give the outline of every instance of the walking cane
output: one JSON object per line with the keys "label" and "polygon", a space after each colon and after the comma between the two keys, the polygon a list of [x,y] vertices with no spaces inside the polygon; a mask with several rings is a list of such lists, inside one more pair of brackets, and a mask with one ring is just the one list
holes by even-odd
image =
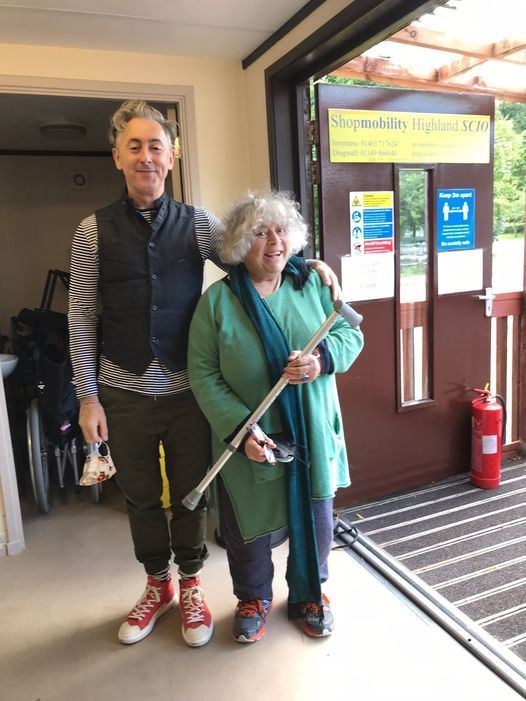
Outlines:
{"label": "walking cane", "polygon": [[[251,430],[252,425],[258,422],[263,415],[288,383],[286,379],[280,378],[269,393],[246,421],[231,441],[223,453],[196,488],[187,494],[182,501],[183,505],[190,510],[194,510],[202,497],[205,490],[239,446],[247,433]],[[311,353],[325,336],[340,314],[355,329],[364,318],[350,306],[340,300],[336,300],[333,305],[334,310],[307,344],[298,357],[302,357]]]}

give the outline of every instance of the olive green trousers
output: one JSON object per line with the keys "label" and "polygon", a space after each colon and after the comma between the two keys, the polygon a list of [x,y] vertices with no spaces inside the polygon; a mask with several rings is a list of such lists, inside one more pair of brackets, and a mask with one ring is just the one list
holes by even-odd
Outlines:
{"label": "olive green trousers", "polygon": [[[190,575],[199,571],[208,554],[205,542],[207,510],[206,499],[202,499],[195,510],[191,511],[182,505],[182,500],[201,480],[210,464],[210,444],[209,427],[190,390],[168,395],[150,396],[101,384],[99,395],[107,416],[109,437],[108,443],[117,472],[115,478],[125,497],[136,557],[148,574],[158,573],[168,566],[172,552],[180,571]],[[161,501],[163,486],[160,469],[159,452],[161,441],[164,447],[166,476],[168,480],[171,505],[171,517],[167,517]]]}

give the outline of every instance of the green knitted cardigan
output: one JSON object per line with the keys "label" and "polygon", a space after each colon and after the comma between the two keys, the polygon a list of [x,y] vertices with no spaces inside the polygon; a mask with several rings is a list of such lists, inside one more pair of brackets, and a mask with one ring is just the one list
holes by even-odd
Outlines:
{"label": "green knitted cardigan", "polygon": [[[306,602],[321,604],[321,588],[313,516],[312,512],[308,444],[302,406],[297,388],[288,384],[276,399],[284,432],[289,436],[296,447],[296,458],[286,465],[287,499],[289,534],[289,553],[286,576],[289,590],[288,611],[290,619],[299,617]],[[291,350],[288,342],[272,313],[255,289],[243,264],[239,264],[230,271],[230,288],[243,305],[259,335],[265,352],[272,387],[278,382],[287,363]],[[294,287],[300,290],[305,282],[309,272],[301,258],[293,257],[285,265],[284,273],[292,276]]]}

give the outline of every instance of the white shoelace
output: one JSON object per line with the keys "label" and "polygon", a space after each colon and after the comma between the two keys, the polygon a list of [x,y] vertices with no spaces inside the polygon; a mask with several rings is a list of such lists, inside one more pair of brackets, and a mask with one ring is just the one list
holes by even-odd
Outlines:
{"label": "white shoelace", "polygon": [[132,619],[140,620],[150,612],[154,605],[160,602],[160,588],[147,584],[145,591],[128,616],[128,619]]}
{"label": "white shoelace", "polygon": [[204,622],[204,612],[203,608],[204,594],[202,589],[196,585],[191,587],[181,589],[181,596],[180,605],[184,608],[185,617],[187,624]]}

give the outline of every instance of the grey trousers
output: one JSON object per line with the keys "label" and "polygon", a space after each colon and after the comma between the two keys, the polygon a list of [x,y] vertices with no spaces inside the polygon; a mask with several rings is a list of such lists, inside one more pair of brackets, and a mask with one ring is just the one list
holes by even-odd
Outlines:
{"label": "grey trousers", "polygon": [[[194,574],[199,570],[208,554],[204,541],[206,532],[207,505],[204,497],[194,511],[189,510],[180,503],[184,496],[201,481],[210,463],[210,438],[209,427],[190,390],[170,395],[150,396],[107,386],[100,386],[100,400],[105,410],[108,422],[109,439],[108,443],[117,472],[115,478],[125,497],[136,557],[148,574],[154,574],[166,568],[173,552],[175,562],[183,573]],[[164,446],[166,475],[169,483],[172,516],[168,522],[161,500],[163,486],[159,463],[160,442]]]}

